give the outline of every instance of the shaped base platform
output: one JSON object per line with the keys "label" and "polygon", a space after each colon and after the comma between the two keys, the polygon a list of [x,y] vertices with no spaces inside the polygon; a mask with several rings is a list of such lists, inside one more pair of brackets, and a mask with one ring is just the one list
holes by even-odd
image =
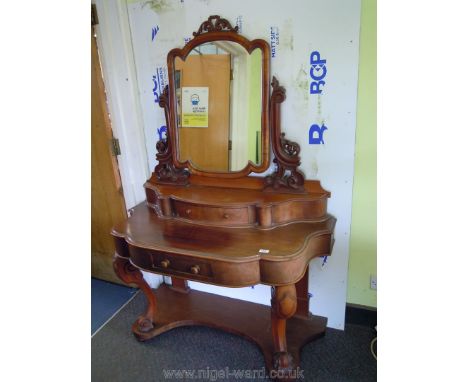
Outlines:
{"label": "shaped base platform", "polygon": [[[137,322],[133,325],[132,330],[138,340],[143,341],[150,339],[162,333],[181,326],[198,325],[216,328],[242,336],[258,345],[264,355],[267,371],[277,371],[273,364],[274,349],[271,331],[271,308],[268,306],[194,290],[190,290],[186,293],[173,290],[170,286],[163,284],[155,292],[157,304],[157,312],[154,321],[154,328],[147,332],[139,332]],[[323,336],[326,328],[327,318],[313,315],[305,316],[296,315],[287,320],[287,347],[294,360],[294,364],[300,368],[300,350],[305,344]],[[297,370],[293,370],[289,376],[277,376],[279,380],[293,380]],[[275,376],[275,372],[269,375]]]}

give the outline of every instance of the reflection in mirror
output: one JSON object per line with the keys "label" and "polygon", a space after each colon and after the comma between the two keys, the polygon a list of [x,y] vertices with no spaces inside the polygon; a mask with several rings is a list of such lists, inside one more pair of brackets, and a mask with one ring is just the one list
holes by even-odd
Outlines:
{"label": "reflection in mirror", "polygon": [[177,129],[179,140],[178,160],[183,162],[189,159],[198,170],[223,172],[238,171],[244,168],[250,161],[258,166],[262,159],[261,115],[262,111],[262,50],[256,49],[250,54],[239,44],[228,41],[215,41],[196,46],[183,61],[180,57],[176,57],[174,79],[176,90],[177,106],[176,104]]}

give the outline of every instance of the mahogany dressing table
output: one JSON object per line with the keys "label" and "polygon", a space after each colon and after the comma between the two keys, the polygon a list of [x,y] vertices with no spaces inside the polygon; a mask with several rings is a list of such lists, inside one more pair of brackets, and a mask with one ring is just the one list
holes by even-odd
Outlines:
{"label": "mahogany dressing table", "polygon": [[[169,84],[160,97],[160,106],[164,109],[168,132],[156,143],[158,164],[145,186],[147,201],[135,207],[128,220],[112,228],[116,248],[114,271],[123,282],[136,284],[144,293],[148,302],[147,309],[131,327],[138,340],[144,341],[176,327],[187,325],[206,325],[241,335],[255,342],[263,352],[267,369],[276,371],[279,379],[294,378],[293,372],[299,365],[300,350],[303,345],[325,334],[327,318],[309,314],[308,265],[313,257],[331,255],[335,218],[327,213],[327,203],[330,193],[322,188],[319,181],[306,180],[300,170],[299,145],[286,139],[280,128],[280,107],[285,98],[285,92],[274,76],[270,86],[270,47],[265,40],[249,40],[238,34],[228,21],[217,16],[210,16],[183,49],[172,49],[168,55]],[[242,287],[264,284],[272,286],[271,307],[193,290],[188,287],[187,280],[229,287]],[[154,292],[142,277],[142,270],[172,277],[172,285],[163,284]],[[248,176],[252,173],[264,173],[270,166],[271,151],[277,169],[266,176]],[[212,152],[219,151],[218,159],[209,158]],[[245,150],[246,145],[255,150]]]}

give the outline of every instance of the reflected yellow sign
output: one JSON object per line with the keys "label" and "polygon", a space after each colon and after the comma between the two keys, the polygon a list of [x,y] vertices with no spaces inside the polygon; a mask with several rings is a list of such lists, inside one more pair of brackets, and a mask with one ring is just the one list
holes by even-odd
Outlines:
{"label": "reflected yellow sign", "polygon": [[181,123],[182,127],[187,127],[208,128],[208,111],[209,87],[182,87],[182,114]]}

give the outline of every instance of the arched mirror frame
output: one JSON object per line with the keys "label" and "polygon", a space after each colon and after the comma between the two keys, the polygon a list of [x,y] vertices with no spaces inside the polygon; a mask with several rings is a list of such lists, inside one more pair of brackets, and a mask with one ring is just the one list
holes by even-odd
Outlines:
{"label": "arched mirror frame", "polygon": [[[273,161],[276,165],[275,171],[263,178],[264,190],[282,192],[282,191],[304,193],[304,175],[298,168],[300,164],[300,145],[285,138],[285,133],[281,132],[281,105],[286,97],[284,87],[280,86],[278,81],[274,76],[271,83],[272,91],[270,96],[270,47],[266,41],[259,39],[250,41],[237,33],[237,27],[233,28],[228,21],[217,16],[210,16],[207,21],[203,22],[198,31],[193,33],[194,38],[182,49],[177,48],[170,51],[168,57],[169,84],[165,88],[160,97],[159,104],[164,110],[168,127],[167,136],[164,140],[162,136],[156,145],[157,153],[156,158],[158,163],[149,182],[184,185],[189,183],[190,174],[204,177],[232,179],[245,177],[252,172],[264,172],[270,167],[270,142],[274,157]],[[185,58],[195,46],[216,40],[224,40],[237,42],[250,52],[257,48],[261,48],[263,53],[262,62],[262,136],[262,162],[259,167],[250,162],[242,171],[230,172],[213,172],[201,171],[194,167],[189,161],[179,162],[177,156],[178,141],[177,128],[174,59],[178,57]]]}
{"label": "arched mirror frame", "polygon": [[[248,175],[252,172],[259,173],[266,171],[270,165],[270,135],[269,126],[270,52],[269,44],[265,41],[260,39],[256,39],[251,41],[237,33],[237,27],[233,28],[227,20],[222,19],[217,16],[210,16],[210,18],[201,25],[198,31],[193,33],[194,38],[187,43],[182,49],[176,48],[171,50],[167,57],[169,84],[169,107],[170,111],[169,126],[168,125],[170,145],[175,148],[172,152],[174,166],[179,169],[188,168],[191,174],[211,177],[238,178]],[[240,44],[250,54],[256,49],[260,49],[262,53],[262,73],[261,130],[262,144],[261,161],[258,165],[249,160],[246,166],[241,170],[229,172],[212,172],[199,169],[189,160],[181,162],[178,157],[179,143],[179,135],[177,134],[175,76],[175,59],[179,58],[184,61],[192,50],[202,44],[214,41],[229,41]]]}

